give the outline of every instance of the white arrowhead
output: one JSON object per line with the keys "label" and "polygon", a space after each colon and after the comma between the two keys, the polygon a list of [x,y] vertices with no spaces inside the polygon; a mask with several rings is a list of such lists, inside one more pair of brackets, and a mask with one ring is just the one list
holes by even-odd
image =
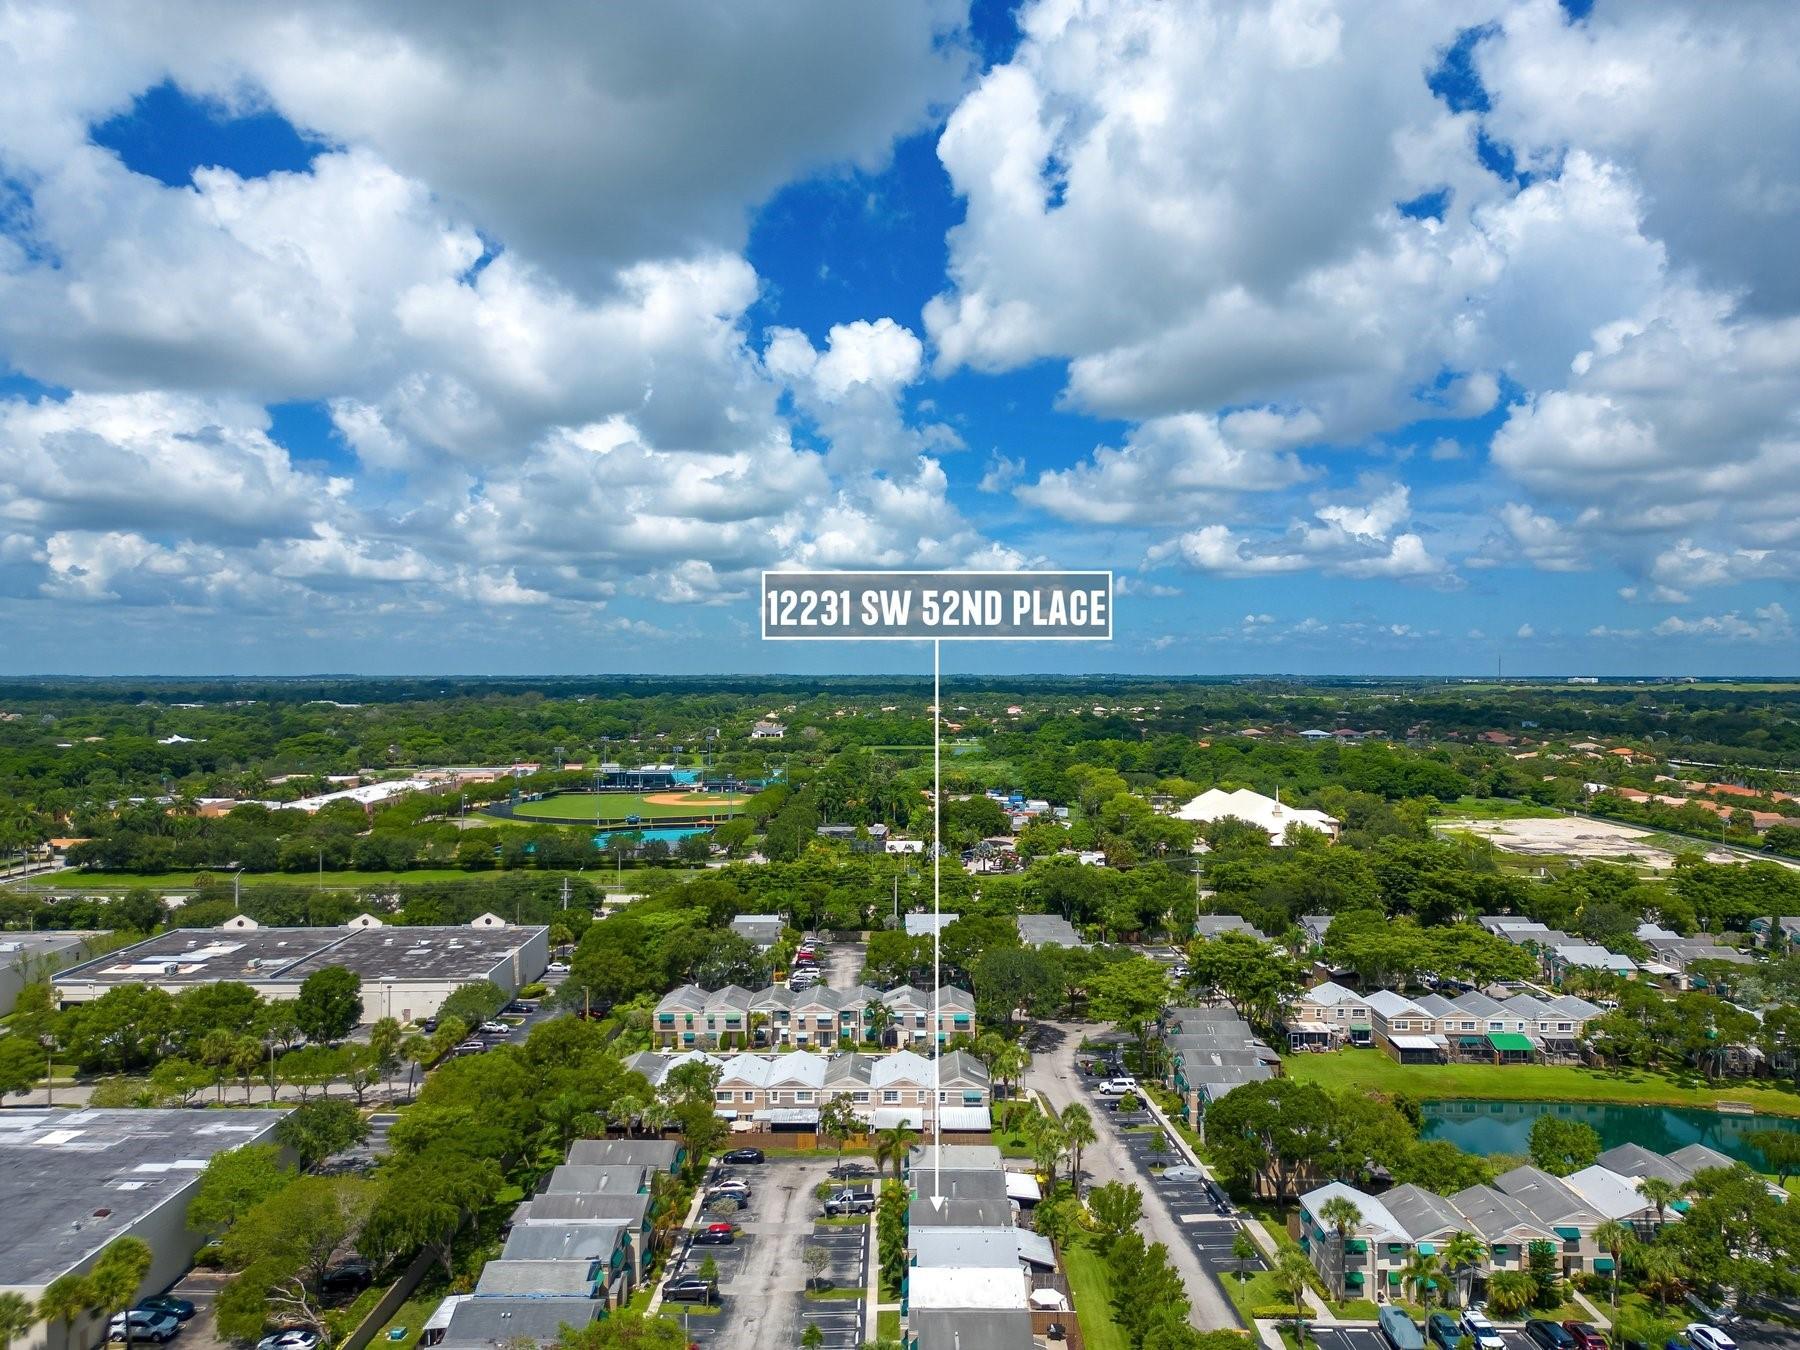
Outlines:
{"label": "white arrowhead", "polygon": [[934,1210],[941,1210],[947,1198],[940,1195],[930,1196],[930,1202]]}

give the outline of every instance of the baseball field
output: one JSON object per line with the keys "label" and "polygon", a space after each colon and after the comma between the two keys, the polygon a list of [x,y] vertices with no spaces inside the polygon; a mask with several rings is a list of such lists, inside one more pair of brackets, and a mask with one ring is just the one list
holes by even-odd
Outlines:
{"label": "baseball field", "polygon": [[514,819],[565,822],[624,823],[634,816],[646,823],[658,821],[726,820],[739,813],[748,796],[722,793],[669,791],[645,793],[560,793],[535,802],[521,802],[513,811]]}

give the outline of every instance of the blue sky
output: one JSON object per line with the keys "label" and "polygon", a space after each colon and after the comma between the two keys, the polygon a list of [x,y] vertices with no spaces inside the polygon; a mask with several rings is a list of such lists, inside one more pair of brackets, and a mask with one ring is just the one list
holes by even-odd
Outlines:
{"label": "blue sky", "polygon": [[0,21],[0,362],[0,623],[31,638],[0,651],[0,673],[775,671],[908,669],[897,648],[764,646],[755,639],[755,577],[763,567],[1111,567],[1120,579],[1118,638],[1109,648],[959,648],[960,669],[1338,673],[1777,674],[1792,667],[1800,524],[1800,263],[1800,97],[1781,58],[1800,36],[1793,6],[1473,0],[1424,7],[1285,0],[1230,5],[938,3],[887,11],[872,25],[825,4],[412,15],[345,0],[277,21],[228,5],[97,27],[78,8],[26,7]]}

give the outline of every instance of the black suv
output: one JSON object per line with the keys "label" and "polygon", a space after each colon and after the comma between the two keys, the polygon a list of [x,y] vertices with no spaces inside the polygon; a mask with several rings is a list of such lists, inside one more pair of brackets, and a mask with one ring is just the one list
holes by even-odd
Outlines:
{"label": "black suv", "polygon": [[728,1164],[762,1164],[765,1160],[764,1151],[758,1148],[740,1148],[727,1151],[721,1157],[722,1162]]}
{"label": "black suv", "polygon": [[1527,1336],[1542,1350],[1576,1350],[1576,1341],[1563,1327],[1552,1321],[1541,1319],[1533,1319],[1526,1322],[1524,1330]]}

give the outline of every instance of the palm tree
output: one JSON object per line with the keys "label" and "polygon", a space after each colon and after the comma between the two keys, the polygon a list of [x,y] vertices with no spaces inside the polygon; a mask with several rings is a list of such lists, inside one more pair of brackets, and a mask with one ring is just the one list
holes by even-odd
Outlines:
{"label": "palm tree", "polygon": [[891,1161],[896,1182],[901,1181],[903,1166],[912,1148],[919,1138],[919,1132],[903,1124],[877,1132],[874,1139],[874,1153],[878,1169]]}
{"label": "palm tree", "polygon": [[[1009,1041],[997,1055],[989,1069],[993,1077],[1011,1088],[1019,1082],[1031,1064],[1031,1054],[1017,1041]],[[1008,1097],[1013,1096],[1009,1089]]]}
{"label": "palm tree", "polygon": [[1466,1231],[1458,1231],[1446,1242],[1443,1254],[1445,1265],[1454,1277],[1458,1304],[1469,1302],[1475,1272],[1487,1255],[1487,1246],[1477,1235]]}
{"label": "palm tree", "polygon": [[436,1047],[431,1039],[421,1034],[416,1033],[405,1038],[399,1049],[400,1056],[408,1066],[408,1098],[412,1098],[416,1075],[420,1069],[427,1067],[436,1057]]}
{"label": "palm tree", "polygon": [[1055,1117],[1038,1115],[1033,1117],[1029,1141],[1032,1157],[1038,1171],[1053,1184],[1058,1162],[1068,1148],[1067,1138],[1059,1121]]}
{"label": "palm tree", "polygon": [[63,1325],[65,1346],[72,1344],[74,1323],[87,1312],[93,1302],[87,1277],[71,1273],[63,1275],[49,1285],[38,1299],[35,1309],[38,1320],[45,1322],[59,1322]]}
{"label": "palm tree", "polygon": [[1522,1270],[1503,1270],[1493,1274],[1488,1282],[1488,1310],[1504,1319],[1512,1317],[1529,1307],[1537,1292],[1536,1280],[1527,1272]]}
{"label": "palm tree", "polygon": [[[124,1312],[132,1306],[152,1262],[152,1254],[148,1244],[135,1237],[119,1237],[103,1250],[88,1276],[88,1306],[106,1318]],[[132,1342],[132,1326],[128,1317],[125,1322],[125,1345],[129,1350]]]}
{"label": "palm tree", "polygon": [[1634,1247],[1634,1263],[1640,1288],[1651,1296],[1659,1312],[1682,1294],[1686,1282],[1687,1270],[1680,1256],[1673,1248],[1657,1243],[1642,1243]]}
{"label": "palm tree", "polygon": [[1441,1261],[1437,1255],[1415,1252],[1402,1271],[1403,1283],[1411,1287],[1419,1304],[1428,1312],[1437,1287],[1437,1278],[1440,1273]]}
{"label": "palm tree", "polygon": [[870,1039],[873,1044],[880,1046],[884,1044],[887,1032],[894,1026],[896,1017],[892,1009],[880,998],[869,1001],[865,1009],[865,1019],[868,1025]]}
{"label": "palm tree", "polygon": [[1685,1188],[1662,1177],[1649,1176],[1639,1180],[1637,1189],[1646,1202],[1654,1206],[1657,1214],[1657,1224],[1659,1231],[1663,1226],[1667,1209],[1682,1197]]}
{"label": "palm tree", "polygon": [[7,1350],[12,1340],[25,1334],[39,1319],[30,1301],[15,1293],[0,1294],[0,1350]]}
{"label": "palm tree", "polygon": [[1616,1220],[1608,1219],[1596,1226],[1593,1235],[1594,1243],[1609,1253],[1612,1261],[1611,1282],[1611,1306],[1616,1310],[1618,1302],[1619,1265],[1623,1248],[1635,1237],[1630,1228]]}
{"label": "palm tree", "polygon": [[1063,1110],[1060,1118],[1064,1139],[1071,1153],[1071,1180],[1078,1200],[1081,1194],[1081,1162],[1083,1150],[1097,1143],[1098,1137],[1088,1108],[1080,1103],[1072,1103]]}
{"label": "palm tree", "polygon": [[1314,1274],[1312,1263],[1306,1254],[1294,1246],[1285,1246],[1280,1250],[1272,1275],[1277,1288],[1290,1300],[1294,1309],[1294,1330],[1296,1341],[1304,1343],[1305,1292]]}
{"label": "palm tree", "polygon": [[1359,1227],[1364,1217],[1359,1207],[1348,1196],[1334,1195],[1321,1206],[1318,1219],[1333,1226],[1336,1236],[1336,1297],[1341,1302],[1346,1296],[1347,1242],[1349,1233]]}

